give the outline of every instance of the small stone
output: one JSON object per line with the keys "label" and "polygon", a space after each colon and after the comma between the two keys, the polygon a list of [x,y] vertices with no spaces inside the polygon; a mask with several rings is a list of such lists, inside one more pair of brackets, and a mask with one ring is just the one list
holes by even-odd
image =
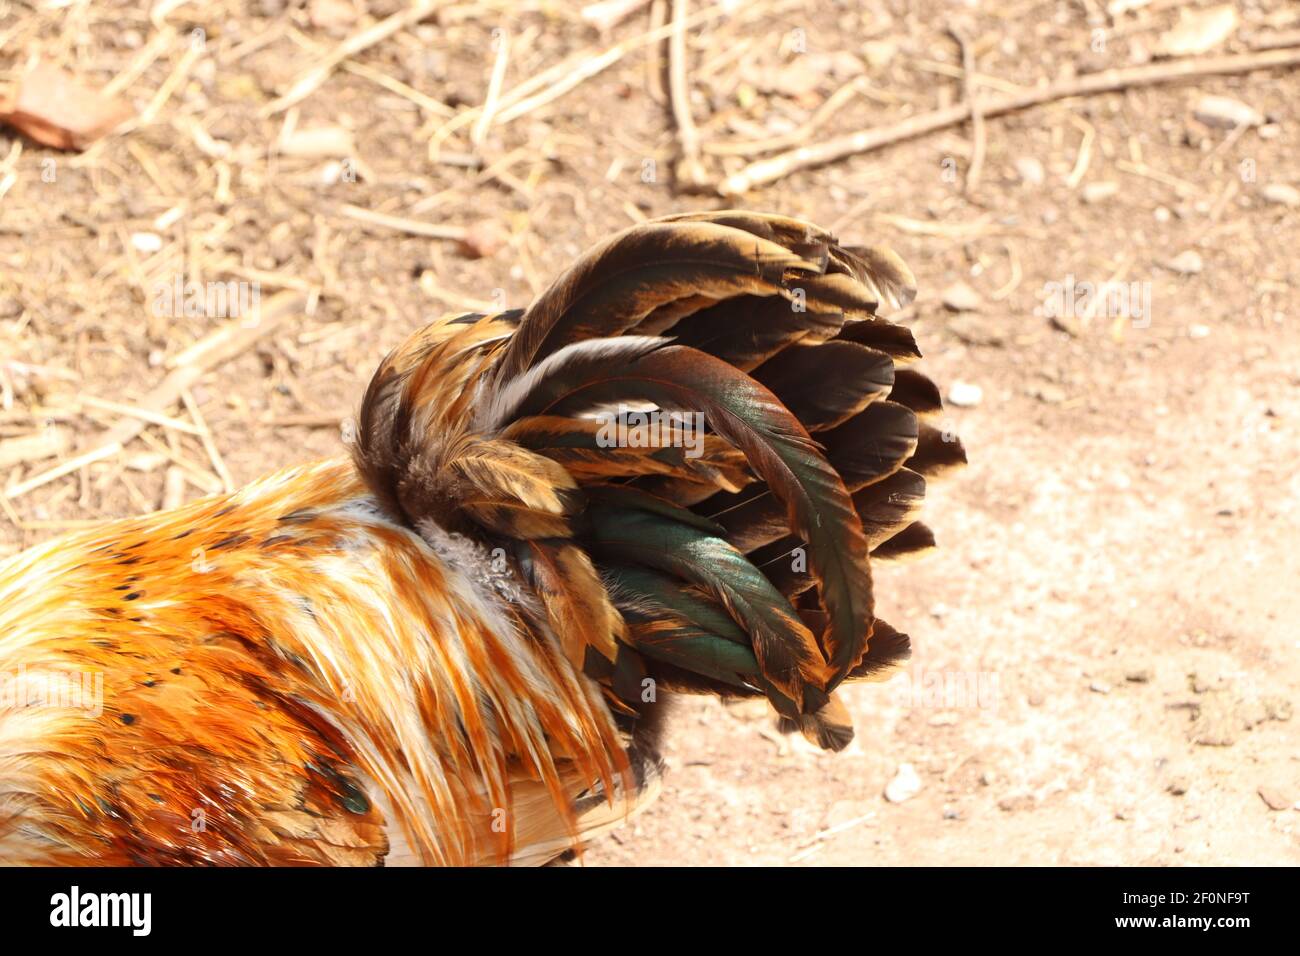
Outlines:
{"label": "small stone", "polygon": [[884,798],[892,803],[902,803],[916,796],[922,788],[922,783],[912,764],[904,763],[899,765],[896,775],[887,785],[884,791]]}
{"label": "small stone", "polygon": [[795,99],[799,99],[814,93],[828,78],[840,81],[864,72],[864,64],[860,59],[845,50],[832,53],[805,53],[797,55],[788,62],[772,68],[754,68],[743,77],[760,91]]}
{"label": "small stone", "polygon": [[131,234],[130,239],[133,248],[139,252],[146,254],[152,254],[161,250],[163,246],[162,237],[155,233],[147,232],[138,232]]}
{"label": "small stone", "polygon": [[317,173],[321,185],[332,186],[338,183],[342,178],[344,170],[343,164],[336,160],[331,160],[323,165]]}
{"label": "small stone", "polygon": [[1117,194],[1119,190],[1119,184],[1114,181],[1100,181],[1088,183],[1083,190],[1082,197],[1084,202],[1090,204],[1100,203]]}
{"label": "small stone", "polygon": [[1200,273],[1203,269],[1203,260],[1200,254],[1194,250],[1186,250],[1164,263],[1165,267],[1180,274],[1189,275]]}
{"label": "small stone", "polygon": [[896,43],[884,40],[871,40],[862,45],[862,56],[872,71],[878,71],[887,67],[897,54],[898,48]]}
{"label": "small stone", "polygon": [[1156,46],[1156,53],[1169,57],[1180,57],[1204,53],[1219,46],[1236,30],[1239,21],[1236,9],[1230,3],[1210,8],[1198,10],[1182,10],[1174,27],[1161,35]]}
{"label": "small stone", "polygon": [[284,155],[300,157],[327,157],[344,158],[354,156],[356,149],[352,132],[343,127],[332,124],[312,127],[295,129],[287,136],[281,136],[277,143],[277,150]]}
{"label": "small stone", "polygon": [[10,319],[15,318],[22,314],[23,310],[22,303],[16,297],[8,295],[0,295],[0,319]]}
{"label": "small stone", "polygon": [[1104,681],[1097,680],[1090,683],[1089,688],[1093,692],[1101,694],[1109,694],[1112,688],[1110,684]]}
{"label": "small stone", "polygon": [[978,311],[983,305],[982,297],[972,288],[964,282],[959,281],[947,287],[941,294],[941,300],[944,306],[951,311],[957,312]]}
{"label": "small stone", "polygon": [[1036,158],[1027,156],[1018,158],[1015,162],[1015,169],[1021,181],[1029,185],[1041,185],[1045,180],[1045,171],[1042,163]]}
{"label": "small stone", "polygon": [[974,313],[967,313],[953,316],[946,327],[964,344],[997,348],[1005,347],[1007,341],[1005,332],[993,319]]}
{"label": "small stone", "polygon": [[1285,722],[1291,720],[1293,713],[1293,709],[1290,701],[1280,697],[1269,696],[1261,699],[1261,705],[1266,719]]}
{"label": "small stone", "polygon": [[945,807],[943,810],[943,819],[953,821],[961,819],[961,815],[956,809],[949,807]]}
{"label": "small stone", "polygon": [[1166,223],[1170,221],[1172,214],[1170,210],[1164,206],[1158,206],[1154,212],[1154,217],[1158,223]]}
{"label": "small stone", "polygon": [[946,712],[933,715],[928,721],[929,726],[951,726],[958,723],[958,717],[956,713],[950,712]]}
{"label": "small stone", "polygon": [[999,809],[1005,812],[1017,812],[1033,808],[1035,802],[1032,794],[1024,793],[1005,796],[998,801]]}
{"label": "small stone", "polygon": [[1027,698],[1027,702],[1030,706],[1039,707],[1043,705],[1046,700],[1046,695],[1041,691],[1035,690],[1028,693]]}
{"label": "small stone", "polygon": [[1125,673],[1125,680],[1132,683],[1148,683],[1152,680],[1153,674],[1150,668],[1140,668],[1130,670]]}
{"label": "small stone", "polygon": [[1280,125],[1275,123],[1268,123],[1259,127],[1257,131],[1259,138],[1266,140],[1272,140],[1280,137],[1282,130]]}
{"label": "small stone", "polygon": [[1262,194],[1266,201],[1273,203],[1290,207],[1300,206],[1300,191],[1289,185],[1275,182],[1264,187]]}
{"label": "small stone", "polygon": [[1196,339],[1202,339],[1208,337],[1211,332],[1210,327],[1206,325],[1197,323],[1189,326],[1188,331],[1189,338]]}
{"label": "small stone", "polygon": [[1183,776],[1177,776],[1170,779],[1166,787],[1166,791],[1175,796],[1183,796],[1189,792],[1191,785],[1189,779]]}
{"label": "small stone", "polygon": [[1289,809],[1295,801],[1291,798],[1280,788],[1270,785],[1263,785],[1258,788],[1258,795],[1271,810],[1278,811]]}
{"label": "small stone", "polygon": [[1208,692],[1198,702],[1190,731],[1190,740],[1199,746],[1225,747],[1233,746],[1247,725],[1235,702],[1226,691]]}
{"label": "small stone", "polygon": [[1066,399],[1066,393],[1061,387],[1051,383],[1044,383],[1031,389],[1031,395],[1048,404],[1062,404]]}
{"label": "small stone", "polygon": [[1208,126],[1221,129],[1232,129],[1239,126],[1260,126],[1264,121],[1264,117],[1256,110],[1243,102],[1229,97],[1210,95],[1206,95],[1199,99],[1193,109],[1195,119]]}
{"label": "small stone", "polygon": [[956,380],[950,387],[947,398],[949,403],[958,407],[974,407],[979,405],[982,400],[982,388],[975,384]]}

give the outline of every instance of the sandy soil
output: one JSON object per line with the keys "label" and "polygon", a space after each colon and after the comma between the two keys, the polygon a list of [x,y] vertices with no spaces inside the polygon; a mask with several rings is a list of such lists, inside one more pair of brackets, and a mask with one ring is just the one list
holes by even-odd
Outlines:
{"label": "sandy soil", "polygon": [[[922,293],[906,314],[937,381],[979,386],[979,403],[947,412],[969,451],[970,468],[933,492],[928,517],[942,548],[923,562],[878,572],[880,615],[912,635],[915,659],[895,681],[848,691],[859,733],[850,750],[832,757],[775,734],[761,709],[683,700],[670,731],[665,796],[644,816],[586,855],[587,864],[1251,864],[1300,862],[1300,751],[1293,709],[1300,686],[1300,332],[1300,214],[1274,186],[1300,187],[1300,76],[1273,71],[1073,100],[989,121],[983,184],[964,194],[970,131],[964,126],[792,176],[743,198],[743,204],[831,223],[846,240],[890,241],[914,267]],[[362,176],[349,183],[327,157],[290,157],[271,150],[285,117],[259,112],[346,31],[314,26],[306,7],[265,0],[239,12],[187,3],[169,18],[178,32],[124,94],[143,109],[181,61],[191,26],[204,29],[207,45],[153,121],[78,158],[0,133],[0,174],[17,174],[0,203],[0,362],[10,363],[0,441],[29,434],[50,419],[72,442],[65,455],[92,447],[115,416],[77,402],[79,394],[132,402],[163,378],[166,360],[221,324],[210,315],[159,321],[148,310],[150,282],[199,269],[217,278],[262,276],[265,294],[293,282],[321,295],[315,309],[204,379],[193,391],[235,481],[339,448],[339,431],[381,354],[433,314],[486,301],[522,305],[581,248],[638,217],[721,204],[673,187],[674,127],[638,51],[554,103],[489,132],[480,151],[495,172],[428,160],[428,134],[445,120],[373,78],[375,71],[457,108],[483,101],[499,24],[517,41],[506,89],[575,52],[645,32],[642,12],[602,39],[568,7],[483,4],[400,33],[356,58],[372,75],[340,71],[299,105],[298,125],[337,123],[353,130]],[[865,3],[747,5],[693,35],[694,112],[705,143],[779,134],[803,122],[848,77],[864,75],[872,94],[851,98],[817,136],[873,126],[962,99],[956,48],[938,26],[964,16],[982,73],[1015,84],[1144,61],[1177,16],[1168,5],[1111,20],[1093,3]],[[14,521],[0,518],[0,556],[69,525],[158,507],[168,465],[158,446],[205,470],[209,455],[193,437],[155,439],[14,500]],[[159,31],[135,5],[94,2],[65,13],[0,12],[0,81],[17,75],[19,52],[44,51],[102,84],[131,66]],[[496,224],[510,239],[495,255],[475,259],[447,243],[359,223],[343,205],[443,224]],[[1050,285],[1116,278],[1149,298],[1149,321],[1114,313],[1046,315]],[[1204,93],[1241,99],[1268,122],[1236,133],[1200,125],[1190,113]],[[1226,48],[1244,52],[1249,34],[1300,27],[1290,5],[1242,3],[1243,26]],[[901,803],[883,796],[906,764],[920,790]],[[956,282],[972,287],[974,308],[953,312],[942,300]],[[0,481],[11,486],[53,462],[13,463]],[[134,233],[160,235],[161,251],[136,248]],[[471,149],[460,133],[446,149]],[[203,136],[229,146],[215,156]]]}

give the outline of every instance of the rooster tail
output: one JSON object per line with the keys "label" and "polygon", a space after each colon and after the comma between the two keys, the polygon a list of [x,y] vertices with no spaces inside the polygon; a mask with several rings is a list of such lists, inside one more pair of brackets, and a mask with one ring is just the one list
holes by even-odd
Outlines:
{"label": "rooster tail", "polygon": [[525,311],[449,317],[418,333],[383,363],[364,400],[355,450],[357,466],[381,504],[416,528],[467,537],[501,564],[483,571],[515,598],[518,617],[596,686],[622,727],[636,724],[660,690],[767,698],[784,723],[832,750],[852,740],[851,716],[833,692],[844,680],[877,679],[908,654],[908,638],[874,617],[871,561],[905,559],[933,546],[933,535],[918,518],[928,481],[965,461],[961,443],[931,424],[942,406],[937,387],[909,365],[921,355],[909,330],[876,315],[879,308],[900,308],[914,297],[914,277],[888,249],[842,246],[824,229],[796,220],[736,210],[669,217],[628,228],[582,256]]}

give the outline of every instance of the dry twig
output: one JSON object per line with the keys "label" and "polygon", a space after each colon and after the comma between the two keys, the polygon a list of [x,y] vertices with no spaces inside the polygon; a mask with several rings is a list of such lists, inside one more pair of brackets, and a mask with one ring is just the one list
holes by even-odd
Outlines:
{"label": "dry twig", "polygon": [[949,26],[948,31],[959,47],[964,74],[963,78],[966,104],[969,108],[972,128],[972,154],[967,169],[965,191],[968,195],[977,189],[982,172],[986,147],[986,136],[984,116],[979,101],[974,52],[971,44],[957,28]]}
{"label": "dry twig", "polygon": [[700,160],[699,135],[691,113],[686,44],[686,23],[688,16],[688,0],[673,0],[673,16],[669,50],[670,60],[669,72],[671,104],[682,154],[675,173],[675,179],[679,187],[686,191],[697,192],[707,188],[707,177]]}
{"label": "dry twig", "polygon": [[[1292,49],[1200,59],[1183,59],[1139,67],[1105,71],[1003,97],[984,103],[984,117],[993,117],[1068,98],[1161,84],[1199,76],[1234,74],[1300,65],[1300,49]],[[722,195],[735,196],[776,181],[792,172],[868,152],[963,122],[971,116],[970,103],[964,103],[914,116],[883,128],[862,130],[812,146],[807,146],[753,163],[726,179],[719,188]]]}
{"label": "dry twig", "polygon": [[444,0],[421,0],[413,6],[395,13],[347,38],[325,56],[323,60],[300,76],[286,93],[270,103],[263,110],[263,116],[269,116],[284,111],[308,96],[324,83],[338,66],[358,53],[419,22],[429,16]]}
{"label": "dry twig", "polygon": [[[182,394],[212,368],[237,355],[274,330],[286,316],[302,311],[305,303],[302,294],[285,292],[276,295],[261,311],[260,322],[250,327],[237,321],[230,323],[234,331],[220,330],[210,338],[219,338],[211,347],[191,349],[194,355],[190,362],[174,368],[135,408],[159,413],[181,399]],[[55,467],[31,477],[6,490],[3,494],[11,501],[64,476],[75,472],[88,465],[115,456],[132,440],[143,433],[149,423],[138,417],[124,418],[112,428],[95,447]]]}

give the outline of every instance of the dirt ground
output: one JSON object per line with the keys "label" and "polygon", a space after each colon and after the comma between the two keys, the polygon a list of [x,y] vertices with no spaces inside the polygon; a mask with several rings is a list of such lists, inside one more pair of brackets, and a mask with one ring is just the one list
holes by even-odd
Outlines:
{"label": "dirt ground", "polygon": [[[99,86],[113,81],[144,120],[81,154],[50,149],[0,128],[0,487],[14,488],[97,444],[122,415],[102,402],[139,403],[185,349],[224,325],[224,316],[157,316],[150,296],[174,277],[260,282],[261,295],[300,291],[310,304],[191,388],[214,442],[157,424],[116,454],[12,498],[0,514],[0,558],[80,523],[146,510],[220,486],[220,461],[236,485],[278,466],[338,452],[345,422],[383,352],[444,310],[525,303],[582,248],[641,217],[735,204],[813,219],[852,241],[890,242],[915,270],[921,294],[903,314],[926,354],[923,367],[954,397],[947,423],[962,435],[971,466],[931,492],[927,511],[941,548],[922,562],[877,571],[879,614],[913,636],[911,668],[887,683],[849,689],[858,738],[837,756],[775,734],[761,708],[681,701],[668,739],[666,793],[646,814],[585,855],[587,865],[1291,864],[1300,862],[1300,653],[1300,255],[1300,77],[1293,69],[1218,76],[1060,101],[986,120],[982,178],[967,191],[973,134],[968,123],[788,176],[734,199],[684,191],[673,175],[678,133],[646,42],[554,99],[478,130],[456,118],[485,101],[503,35],[510,42],[503,91],[565,60],[604,52],[653,28],[644,6],[603,35],[583,20],[580,3],[454,3],[344,60],[318,87],[286,109],[274,102],[347,36],[400,9],[396,2],[158,4],[77,2],[39,8],[0,1],[0,83],[13,82],[38,54]],[[945,25],[962,28],[989,96],[1093,71],[1151,63],[1180,17],[1214,5],[1165,2],[775,2],[691,5],[703,19],[688,32],[692,111],[712,181],[763,155],[723,156],[710,148],[792,133],[812,143],[963,101],[961,56]],[[1244,54],[1300,27],[1294,4],[1241,2],[1238,27],[1210,53]],[[1055,288],[1120,281],[1133,301],[1054,313]],[[1255,110],[1249,125],[1229,130],[1194,116],[1205,95],[1229,96]],[[294,129],[340,126],[355,146],[290,145]],[[471,229],[467,243],[412,234],[408,221]],[[4,449],[36,434],[51,442],[45,458]]]}

